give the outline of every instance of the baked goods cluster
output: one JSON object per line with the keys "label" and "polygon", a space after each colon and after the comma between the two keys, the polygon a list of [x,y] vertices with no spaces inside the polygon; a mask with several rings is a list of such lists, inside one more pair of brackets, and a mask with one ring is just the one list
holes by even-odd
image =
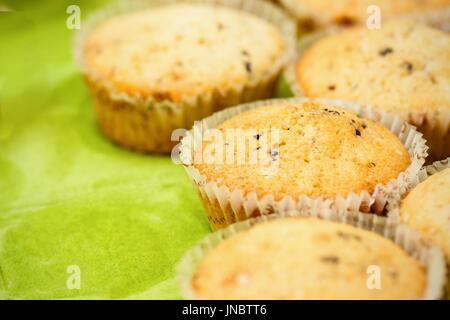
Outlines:
{"label": "baked goods cluster", "polygon": [[[450,156],[450,35],[445,30],[450,21],[450,0],[413,1],[393,0],[374,1],[356,0],[321,1],[281,0],[278,6],[262,0],[172,1],[138,1],[138,6],[119,6],[101,11],[90,19],[76,41],[75,55],[92,96],[97,121],[104,135],[119,145],[142,152],[167,154],[175,149],[199,196],[214,233],[186,254],[178,268],[185,298],[230,299],[434,299],[443,297],[450,252],[450,167],[446,158]],[[380,9],[382,24],[374,30],[365,24],[370,6]],[[282,83],[288,86],[295,98],[273,99]],[[171,137],[178,128],[192,129],[178,145]]]}

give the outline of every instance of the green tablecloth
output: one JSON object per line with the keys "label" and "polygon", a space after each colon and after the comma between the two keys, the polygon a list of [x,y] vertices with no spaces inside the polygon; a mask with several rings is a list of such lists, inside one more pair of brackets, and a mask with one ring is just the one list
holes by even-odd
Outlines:
{"label": "green tablecloth", "polygon": [[[75,3],[80,6],[82,20],[91,11],[107,2],[98,0],[80,1],[0,1],[0,8],[5,5],[14,8],[13,12],[0,12],[0,105],[1,109],[0,134],[0,298],[30,298],[37,299],[68,298],[144,298],[171,299],[180,297],[175,276],[174,267],[184,252],[209,231],[201,206],[181,166],[174,165],[169,158],[135,154],[113,145],[100,134],[94,120],[87,91],[72,58],[71,49],[74,32],[66,27],[66,7]],[[74,265],[80,268],[80,289],[68,289],[67,282],[69,276],[68,267]]]}

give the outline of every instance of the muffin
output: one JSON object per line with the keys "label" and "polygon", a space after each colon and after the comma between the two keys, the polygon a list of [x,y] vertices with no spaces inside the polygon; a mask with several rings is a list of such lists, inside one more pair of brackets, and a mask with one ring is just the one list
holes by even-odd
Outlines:
{"label": "muffin", "polygon": [[[384,210],[386,194],[406,181],[410,175],[415,175],[420,168],[425,154],[423,141],[413,128],[400,120],[374,114],[370,109],[337,101],[298,99],[274,100],[240,106],[218,113],[203,122],[209,127],[193,144],[190,135],[183,140],[181,155],[189,174],[198,190],[212,228],[217,229],[236,221],[293,207],[299,209],[305,206],[332,205],[342,211],[348,211],[352,209],[381,214]],[[384,120],[383,124],[376,120]]]}
{"label": "muffin", "polygon": [[429,27],[404,21],[385,23],[381,30],[370,31],[365,28],[357,28],[323,37],[306,49],[288,75],[293,90],[296,94],[311,97],[323,97],[348,100],[371,105],[385,111],[394,113],[417,127],[424,135],[429,147],[430,160],[442,159],[450,155],[450,82],[450,35]]}
{"label": "muffin", "polygon": [[[438,298],[442,293],[444,266],[441,252],[420,242],[411,230],[395,226],[394,233],[401,233],[406,242],[394,242],[376,233],[341,223],[313,218],[294,218],[276,219],[226,230],[231,234],[223,240],[212,241],[213,236],[203,241],[184,257],[179,269],[183,294],[189,299],[317,299],[407,299]],[[407,245],[412,245],[413,251],[406,252]],[[411,256],[427,257],[420,261]],[[194,250],[199,259],[193,259]]]}
{"label": "muffin", "polygon": [[440,26],[444,26],[450,13],[450,0],[428,0],[422,1],[400,0],[341,0],[337,1],[319,0],[281,0],[281,2],[298,20],[302,30],[309,31],[321,28],[334,26],[345,27],[361,24],[365,24],[366,20],[374,13],[368,7],[375,5],[379,7],[382,20],[402,17],[425,21]]}
{"label": "muffin", "polygon": [[270,96],[280,71],[292,53],[292,42],[295,37],[295,26],[281,11],[270,4],[252,0],[238,1],[231,4],[227,1],[214,2],[205,0],[204,3],[184,3],[140,1],[138,7],[123,8],[119,6],[100,11],[84,24],[83,31],[77,38],[75,54],[92,95],[97,120],[103,133],[113,141],[123,146],[143,152],[168,153],[175,143],[170,141],[173,130],[190,127],[196,119],[200,119],[220,109],[246,101],[261,99]]}
{"label": "muffin", "polygon": [[[401,203],[400,210],[400,217],[402,221],[409,225],[414,229],[420,232],[424,239],[432,242],[443,250],[448,264],[450,267],[450,170],[449,159],[446,159],[446,168],[430,176],[415,187]],[[450,278],[448,278],[448,284],[450,284]],[[450,298],[449,293],[446,298]]]}

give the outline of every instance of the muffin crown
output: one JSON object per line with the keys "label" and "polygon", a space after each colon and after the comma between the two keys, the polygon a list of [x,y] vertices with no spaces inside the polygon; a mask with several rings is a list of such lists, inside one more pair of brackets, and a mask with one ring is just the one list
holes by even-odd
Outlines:
{"label": "muffin crown", "polygon": [[194,96],[200,93],[206,94],[214,90],[225,91],[239,84],[243,85],[261,80],[276,61],[279,61],[286,48],[282,35],[274,25],[256,16],[246,12],[210,4],[172,4],[114,17],[100,24],[88,37],[83,47],[83,59],[87,67],[94,69],[96,73],[111,82],[117,90],[131,94],[138,94],[144,96],[151,96],[156,100],[180,101],[184,96]]}
{"label": "muffin crown", "polygon": [[381,30],[369,30],[365,28],[352,29],[322,38],[305,51],[296,66],[296,80],[301,92],[307,97],[324,97],[348,100],[379,107],[388,112],[394,112],[407,119],[410,112],[426,114],[434,110],[450,110],[450,36],[443,32],[426,26],[404,21],[383,23]]}
{"label": "muffin crown", "polygon": [[[397,245],[377,234],[347,225],[323,220],[308,218],[287,218],[259,224],[246,231],[234,235],[219,244],[200,261],[192,281],[192,287],[198,298],[217,299],[416,299],[423,297],[426,284],[425,273],[420,263],[411,257]],[[369,279],[371,272],[380,272],[381,289],[372,290]]]}
{"label": "muffin crown", "polygon": [[[303,195],[319,197],[334,197],[338,195],[346,196],[352,192],[358,193],[364,190],[372,191],[377,184],[384,184],[395,178],[409,166],[410,160],[407,150],[399,139],[381,124],[371,120],[362,118],[351,111],[331,105],[314,102],[303,102],[299,103],[283,103],[259,107],[242,113],[220,124],[217,128],[225,138],[218,143],[206,136],[201,147],[196,153],[204,153],[213,146],[223,150],[223,154],[235,153],[234,159],[239,159],[239,146],[245,141],[246,162],[222,163],[204,161],[194,165],[210,181],[215,181],[220,186],[226,186],[231,190],[240,189],[245,193],[256,192],[258,196],[273,194],[277,200],[287,196],[297,198]],[[267,162],[276,169],[270,175],[260,169],[267,166]],[[260,161],[251,163],[249,154],[258,153]],[[272,135],[268,140],[265,135]]]}

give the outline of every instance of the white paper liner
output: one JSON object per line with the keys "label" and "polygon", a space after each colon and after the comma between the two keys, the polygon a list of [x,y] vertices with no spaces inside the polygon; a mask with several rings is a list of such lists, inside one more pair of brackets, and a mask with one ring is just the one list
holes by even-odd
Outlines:
{"label": "white paper liner", "polygon": [[[382,19],[390,20],[397,19],[406,19],[415,21],[419,23],[424,23],[447,32],[450,32],[450,6],[439,9],[435,9],[409,14],[386,16],[381,11]],[[317,31],[323,28],[336,27],[342,26],[342,24],[330,22],[324,25],[324,21],[320,21],[321,13],[319,12],[313,15],[302,9],[301,2],[300,0],[280,0],[280,2],[284,8],[296,18],[300,22],[307,22],[310,20],[314,25],[314,29]],[[360,24],[365,23],[365,19],[362,22],[354,24]],[[368,18],[369,14],[365,17]]]}
{"label": "white paper liner", "polygon": [[261,215],[296,210],[301,211],[311,208],[324,209],[329,208],[349,214],[360,211],[371,212],[382,215],[390,194],[396,194],[400,190],[406,187],[414,180],[425,160],[427,148],[421,134],[417,132],[415,128],[399,118],[391,114],[379,112],[367,106],[335,100],[300,98],[292,98],[288,99],[275,99],[245,104],[224,110],[202,120],[201,125],[203,132],[244,111],[266,105],[286,103],[314,102],[332,105],[351,110],[362,117],[380,122],[394,134],[398,137],[410,154],[411,163],[407,169],[396,178],[385,185],[379,184],[375,186],[372,193],[363,189],[359,194],[351,193],[347,197],[339,196],[332,198],[313,198],[305,195],[297,199],[287,196],[278,201],[274,201],[274,196],[270,194],[258,198],[255,192],[247,194],[240,190],[231,190],[224,186],[219,186],[216,182],[210,181],[196,169],[192,163],[194,148],[200,141],[202,134],[194,134],[195,127],[183,138],[180,149],[180,158],[203,203],[209,222],[213,230],[219,229],[235,222]]}
{"label": "white paper liner", "polygon": [[359,213],[350,216],[343,214],[337,214],[328,210],[316,210],[314,209],[310,211],[296,212],[288,212],[277,215],[275,214],[259,217],[233,224],[206,237],[200,241],[184,255],[177,267],[177,272],[182,296],[186,299],[200,299],[205,298],[197,296],[192,285],[192,280],[194,276],[198,265],[205,256],[216,246],[222,241],[238,233],[249,229],[257,224],[282,218],[291,217],[303,218],[306,217],[314,217],[322,219],[351,225],[358,228],[378,233],[382,236],[392,241],[407,252],[409,255],[419,261],[426,269],[427,286],[423,298],[427,300],[440,299],[443,295],[446,278],[446,270],[444,257],[442,251],[436,247],[422,240],[419,234],[408,227],[404,225],[396,223],[389,218]]}
{"label": "white paper liner", "polygon": [[[450,156],[450,107],[441,107],[434,110],[427,108],[423,108],[419,111],[411,111],[406,115],[405,120],[416,127],[418,131],[422,133],[427,143],[429,156],[426,163],[445,158]],[[304,92],[297,80],[296,73],[296,67],[299,60],[312,44],[325,37],[336,33],[342,31],[342,28],[330,28],[320,32],[312,33],[304,36],[298,44],[296,56],[292,61],[285,69],[284,76],[293,95],[297,97],[303,97],[307,96]]]}
{"label": "white paper liner", "polygon": [[[180,128],[190,128],[195,120],[200,119],[226,107],[241,103],[270,97],[274,89],[276,80],[284,66],[291,61],[295,53],[296,30],[295,23],[281,10],[272,4],[264,1],[253,0],[134,0],[118,2],[99,10],[82,23],[82,28],[75,38],[74,51],[74,57],[82,73],[86,79],[94,100],[97,118],[101,128],[107,136],[118,143],[130,148],[142,151],[159,152],[169,152],[174,143],[170,142],[170,137],[173,130]],[[102,22],[114,16],[139,10],[176,3],[201,3],[219,5],[245,11],[260,17],[276,26],[282,34],[286,47],[282,55],[275,60],[261,78],[253,77],[249,83],[234,83],[228,88],[218,88],[211,92],[193,96],[182,96],[177,103],[170,100],[157,100],[150,96],[144,96],[137,94],[130,94],[117,90],[112,83],[87,65],[83,58],[82,50],[86,38],[94,28]]]}

